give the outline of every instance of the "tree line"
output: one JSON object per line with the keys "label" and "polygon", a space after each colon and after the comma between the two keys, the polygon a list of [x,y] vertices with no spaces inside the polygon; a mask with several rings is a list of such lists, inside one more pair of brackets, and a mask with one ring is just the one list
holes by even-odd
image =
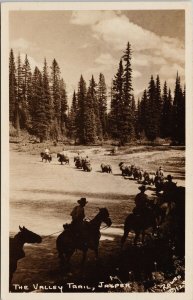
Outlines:
{"label": "tree line", "polygon": [[[182,91],[179,74],[177,74],[173,99],[170,90],[165,82],[162,90],[158,74],[155,80],[152,75],[148,87],[144,90],[143,95],[136,104],[133,92],[132,81],[132,68],[131,63],[132,53],[130,43],[128,43],[126,49],[121,57],[117,71],[112,81],[110,95],[108,93],[104,75],[100,72],[97,84],[93,75],[90,80],[88,85],[81,74],[77,90],[73,92],[72,102],[69,108],[65,83],[61,75],[60,68],[56,60],[53,60],[50,69],[45,59],[42,71],[37,66],[32,73],[27,54],[23,63],[19,54],[16,60],[13,50],[11,48],[9,59],[9,120],[16,130],[19,136],[20,130],[25,129],[31,134],[39,138],[40,142],[47,140],[52,140],[56,141],[61,140],[65,137],[72,139],[77,143],[82,144],[91,144],[100,142],[104,140],[111,139],[118,141],[121,145],[144,137],[153,142],[158,137],[172,139],[174,142],[182,144],[185,142],[185,87]],[[110,96],[110,110],[107,109],[107,99]]]}

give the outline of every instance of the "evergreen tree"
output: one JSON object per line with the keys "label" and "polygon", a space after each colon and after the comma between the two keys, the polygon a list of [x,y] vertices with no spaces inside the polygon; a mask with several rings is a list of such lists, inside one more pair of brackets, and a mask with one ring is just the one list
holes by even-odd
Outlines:
{"label": "evergreen tree", "polygon": [[16,76],[16,69],[14,55],[13,51],[11,48],[9,59],[9,120],[12,124],[14,127],[15,123],[15,115],[16,101],[17,101],[16,97],[17,93]]}
{"label": "evergreen tree", "polygon": [[40,143],[46,140],[47,134],[47,123],[46,116],[45,103],[43,86],[43,82],[41,73],[37,67],[36,67],[34,71],[33,78],[33,108],[32,121],[33,127],[32,126],[33,133],[40,139]]}
{"label": "evergreen tree", "polygon": [[54,113],[54,108],[52,100],[50,88],[49,81],[48,68],[47,63],[45,58],[44,62],[43,73],[42,77],[42,81],[43,95],[42,94],[43,99],[42,99],[44,102],[45,110],[46,128],[46,139],[52,138],[51,133],[51,129],[53,125]]}
{"label": "evergreen tree", "polygon": [[133,139],[135,134],[135,130],[133,122],[135,113],[132,109],[132,93],[133,89],[132,86],[132,78],[131,57],[131,47],[129,42],[128,42],[126,50],[123,56],[124,63],[125,63],[123,79],[124,81],[123,86],[124,94],[123,98],[124,106],[122,115],[122,119],[123,119],[121,139],[123,144],[128,141]]}
{"label": "evergreen tree", "polygon": [[78,128],[77,119],[77,99],[75,91],[74,90],[73,96],[72,103],[69,116],[69,121],[68,125],[69,133],[70,138],[74,138],[76,142],[77,134],[77,126]]}
{"label": "evergreen tree", "polygon": [[87,94],[86,83],[82,75],[81,74],[80,80],[78,85],[77,102],[77,136],[81,144],[85,144],[86,140],[85,133],[85,123],[86,115],[85,117],[86,103],[86,98]]}
{"label": "evergreen tree", "polygon": [[57,141],[61,133],[61,105],[60,86],[60,69],[58,64],[56,60],[54,59],[52,63],[51,70],[51,86],[52,98],[54,110],[54,121],[52,131],[52,136],[54,136]]}
{"label": "evergreen tree", "polygon": [[31,68],[28,59],[27,55],[26,54],[22,70],[22,78],[23,82],[22,91],[22,99],[21,105],[22,107],[20,119],[21,128],[25,128],[29,130],[31,123],[29,111],[29,104],[31,100],[32,96],[32,79]]}
{"label": "evergreen tree", "polygon": [[174,94],[173,109],[173,130],[172,137],[173,135],[173,140],[179,143],[180,144],[184,144],[185,142],[185,97],[183,96],[183,92],[181,87],[180,78],[177,73],[175,88]]}
{"label": "evergreen tree", "polygon": [[123,67],[122,60],[120,60],[119,67],[114,79],[113,82],[112,92],[111,107],[110,119],[111,133],[112,138],[118,139],[121,142],[123,142],[123,111],[124,107],[123,96]]}
{"label": "evergreen tree", "polygon": [[172,124],[172,104],[171,91],[170,89],[168,93],[167,85],[166,81],[165,81],[163,89],[163,94],[162,99],[163,103],[163,107],[161,115],[161,137],[166,138],[170,137],[171,136]]}
{"label": "evergreen tree", "polygon": [[97,115],[95,115],[96,105],[95,103],[94,105],[94,100],[96,100],[95,96],[97,95],[93,94],[96,84],[95,86],[94,78],[92,77],[87,93],[85,111],[85,143],[88,144],[95,143],[97,134]]}
{"label": "evergreen tree", "polygon": [[139,131],[139,135],[140,137],[144,135],[144,134],[146,135],[148,129],[147,126],[148,107],[148,100],[146,88],[143,93],[143,95],[141,101],[139,105],[138,112],[139,117],[138,125]]}
{"label": "evergreen tree", "polygon": [[107,136],[107,89],[105,81],[105,78],[103,74],[101,72],[99,75],[99,80],[97,92],[99,108],[99,113],[100,121],[102,128],[102,130],[103,138]]}
{"label": "evergreen tree", "polygon": [[157,136],[160,136],[161,130],[161,114],[163,106],[163,104],[161,94],[161,89],[159,76],[158,74],[156,78],[156,82],[155,99],[155,117],[157,120],[156,119],[156,124],[155,124],[156,126]]}
{"label": "evergreen tree", "polygon": [[152,75],[151,77],[148,89],[148,97],[146,113],[146,132],[145,132],[148,139],[151,141],[155,140],[155,139],[158,135],[158,127],[157,112],[156,93],[156,86]]}
{"label": "evergreen tree", "polygon": [[61,131],[63,135],[66,131],[67,123],[67,112],[68,108],[67,97],[66,86],[63,79],[61,79],[60,82],[60,88],[61,104]]}
{"label": "evergreen tree", "polygon": [[21,128],[20,120],[22,112],[22,107],[23,89],[23,84],[22,69],[22,65],[20,55],[19,53],[17,60],[16,78],[17,86],[16,98],[15,107],[15,127],[19,136],[20,132],[20,128]]}
{"label": "evergreen tree", "polygon": [[135,101],[134,95],[132,95],[131,105],[131,109],[132,113],[131,115],[132,119],[131,119],[134,129],[134,134],[132,135],[134,139],[135,135],[136,137],[137,125],[137,111]]}
{"label": "evergreen tree", "polygon": [[[93,133],[94,135],[94,140],[99,139],[97,140],[101,140],[102,138],[102,128],[100,116],[99,103],[97,95],[97,85],[94,79],[93,74],[92,76],[88,90],[88,97],[90,100],[88,99],[88,104],[91,110],[92,111],[92,106],[93,108],[94,116],[93,120],[93,124],[92,126],[94,129]],[[92,113],[91,111],[91,115]]]}

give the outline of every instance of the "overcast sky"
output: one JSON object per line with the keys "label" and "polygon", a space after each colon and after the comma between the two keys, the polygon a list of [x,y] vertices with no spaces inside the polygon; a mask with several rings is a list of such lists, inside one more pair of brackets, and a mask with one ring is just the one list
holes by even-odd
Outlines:
{"label": "overcast sky", "polygon": [[155,76],[159,73],[162,84],[165,79],[173,90],[177,70],[184,83],[184,62],[185,58],[184,47],[184,10],[140,11],[14,11],[10,12],[10,49],[12,47],[16,56],[19,52],[22,58],[27,54],[33,69],[36,64],[41,69],[45,57],[51,66],[52,59],[56,59],[61,69],[61,74],[66,82],[69,100],[71,100],[71,96],[74,89],[77,90],[77,86],[81,73],[85,79],[88,82],[93,74],[97,83],[100,71],[104,74],[108,86],[110,86],[111,81],[117,70],[120,59],[129,40],[132,50],[132,62],[134,95],[137,98],[148,84],[151,74]]}

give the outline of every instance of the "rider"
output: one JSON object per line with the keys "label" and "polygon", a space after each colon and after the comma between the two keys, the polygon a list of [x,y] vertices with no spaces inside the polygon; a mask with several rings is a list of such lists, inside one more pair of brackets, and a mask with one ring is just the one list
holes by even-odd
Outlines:
{"label": "rider", "polygon": [[146,208],[147,210],[147,205],[149,201],[147,195],[145,193],[146,187],[143,185],[137,188],[140,190],[140,193],[137,194],[135,198],[135,205],[136,205],[133,210],[133,213],[136,214],[140,215],[145,214]]}
{"label": "rider", "polygon": [[79,236],[81,233],[83,225],[83,221],[85,217],[84,206],[89,202],[85,200],[87,199],[86,198],[82,198],[77,201],[79,205],[75,206],[71,213],[72,220],[71,224],[71,228],[73,232],[77,233]]}
{"label": "rider", "polygon": [[88,156],[86,156],[85,161],[85,163],[90,163],[90,160]]}
{"label": "rider", "polygon": [[46,155],[50,155],[50,151],[47,147],[44,151],[44,152]]}
{"label": "rider", "polygon": [[63,147],[63,150],[59,153],[64,156],[65,156],[65,149]]}
{"label": "rider", "polygon": [[176,189],[176,182],[175,184],[172,180],[173,178],[170,174],[167,176],[167,180],[164,184],[163,189],[164,193],[163,194],[164,200],[170,204],[173,199],[173,195]]}
{"label": "rider", "polygon": [[157,178],[161,180],[162,182],[164,179],[163,167],[162,169],[161,165],[158,170],[157,169],[156,174]]}

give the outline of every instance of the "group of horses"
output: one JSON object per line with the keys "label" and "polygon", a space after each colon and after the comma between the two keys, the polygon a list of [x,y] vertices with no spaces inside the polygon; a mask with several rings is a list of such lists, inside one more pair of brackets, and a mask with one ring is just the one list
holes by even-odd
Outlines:
{"label": "group of horses", "polygon": [[[57,157],[58,161],[62,164],[61,165],[65,164],[69,164],[69,158],[68,156],[61,153],[57,153]],[[50,154],[44,153],[46,152],[41,152],[40,155],[42,159],[42,163],[43,161],[45,162],[49,162],[49,164],[52,160],[52,155]]]}
{"label": "group of horses", "polygon": [[82,169],[87,172],[91,172],[92,171],[92,167],[90,162],[87,158],[83,158],[79,156],[75,156],[77,157],[74,157],[74,162],[77,169]]}
{"label": "group of horses", "polygon": [[[175,190],[172,197],[170,205],[165,201],[163,192],[162,201],[158,197],[156,202],[149,201],[148,205],[144,214],[142,215],[138,215],[132,212],[126,218],[124,224],[124,231],[120,242],[120,246],[122,249],[130,232],[134,230],[134,244],[136,244],[142,234],[142,243],[144,243],[147,229],[150,230],[151,236],[155,235],[158,239],[166,226],[167,228],[168,239],[172,240],[180,248],[184,238],[185,216],[185,188],[176,186]],[[102,222],[106,227],[110,227],[113,224],[107,208],[100,208],[99,211],[92,220],[84,222],[81,230],[82,232],[81,236],[76,235],[71,228],[71,226],[64,226],[64,230],[59,235],[56,239],[56,250],[57,248],[61,269],[68,265],[73,254],[78,249],[83,252],[82,265],[84,265],[88,249],[94,250],[96,259],[98,259],[98,252],[99,242],[101,235],[100,231]],[[18,260],[26,256],[23,247],[25,243],[42,243],[42,237],[24,227],[19,227],[19,232],[12,238],[10,238],[10,285],[12,280],[13,275],[17,268],[17,264]],[[123,176],[133,176],[133,178],[145,184],[156,184],[156,176],[132,165],[126,165],[125,163],[121,162],[119,166]],[[78,156],[74,158],[75,166],[89,172],[92,170],[90,163],[83,158]],[[111,165],[107,165],[102,163],[101,168],[102,172],[112,173]],[[62,165],[64,163],[69,164],[69,158],[65,156],[65,162],[62,155],[58,153],[57,158]],[[47,159],[49,162],[53,159],[49,154],[46,158],[45,153],[41,153],[42,161]],[[163,186],[159,186],[159,190],[161,190]]]}
{"label": "group of horses", "polygon": [[[173,241],[177,247],[181,248],[185,242],[184,240],[185,220],[185,188],[176,186],[175,192],[173,195],[172,204],[168,213],[166,215],[165,205],[164,201],[155,203],[150,201],[145,213],[142,215],[138,215],[132,212],[126,218],[124,224],[124,232],[122,237],[120,246],[123,247],[129,232],[134,231],[135,234],[134,241],[135,246],[141,234],[142,236],[142,242],[144,244],[146,231],[148,228],[148,234],[160,238],[165,229],[168,236],[168,240]],[[75,234],[75,232],[71,229],[71,225],[67,226],[63,226],[64,230],[59,235],[56,240],[56,250],[57,248],[61,269],[69,266],[70,259],[77,248],[83,252],[82,265],[83,266],[85,261],[88,249],[94,250],[96,259],[98,259],[98,252],[99,242],[101,235],[100,231],[102,222],[106,227],[110,227],[113,224],[107,208],[99,208],[99,211],[93,219],[89,221],[84,221],[82,228],[82,233],[80,236]],[[12,280],[13,274],[17,268],[17,261],[26,256],[23,249],[24,243],[41,243],[42,239],[40,236],[28,230],[27,228],[19,226],[20,231],[12,238],[10,238],[10,285]]]}
{"label": "group of horses", "polygon": [[156,189],[156,192],[159,193],[162,189],[164,185],[164,177],[160,177],[156,175],[156,172],[148,172],[146,169],[145,171],[141,168],[134,165],[130,165],[123,163],[125,162],[120,162],[119,165],[119,167],[122,173],[122,176],[126,177],[130,177],[142,184],[147,185],[155,185]]}

